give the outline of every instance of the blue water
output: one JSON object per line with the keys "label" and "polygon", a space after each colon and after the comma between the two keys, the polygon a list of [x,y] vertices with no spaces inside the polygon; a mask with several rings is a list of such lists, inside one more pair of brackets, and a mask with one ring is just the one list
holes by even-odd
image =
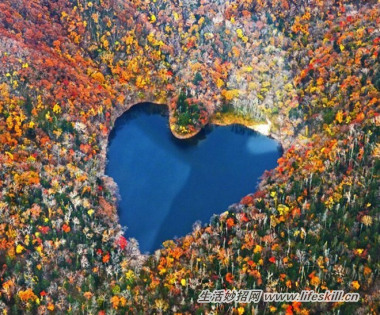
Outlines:
{"label": "blue water", "polygon": [[168,126],[168,118],[163,106],[148,104],[137,105],[117,119],[115,126],[110,136],[106,174],[112,177],[118,185],[121,198],[119,205],[120,224],[127,226],[126,236],[137,238],[142,252],[151,252],[159,248],[163,241],[191,233],[193,223],[198,220],[208,223],[212,214],[219,214],[227,210],[229,205],[237,202],[247,194],[255,191],[259,178],[265,170],[273,169],[281,152],[277,142],[241,126],[209,127],[194,138],[187,140],[179,140],[173,137]]}

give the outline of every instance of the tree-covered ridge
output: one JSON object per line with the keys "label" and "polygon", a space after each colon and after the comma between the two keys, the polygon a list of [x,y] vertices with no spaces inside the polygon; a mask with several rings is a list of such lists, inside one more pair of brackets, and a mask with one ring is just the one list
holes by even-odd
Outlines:
{"label": "tree-covered ridge", "polygon": [[[196,304],[201,289],[248,289],[254,287],[269,291],[289,291],[338,289],[362,293],[360,304],[224,304],[214,306],[219,313],[251,314],[256,306],[260,312],[287,313],[375,313],[378,296],[379,196],[379,64],[379,4],[374,1],[125,1],[81,1],[5,1],[0,2],[0,253],[1,309],[13,315],[21,312],[96,313],[208,313],[213,305]],[[205,228],[196,227],[193,233],[176,242],[168,241],[162,250],[149,257],[141,256],[133,239],[127,242],[117,221],[115,188],[112,181],[103,175],[108,134],[116,117],[132,105],[143,101],[170,104],[172,126],[178,126],[178,104],[203,104],[205,114],[195,127],[207,123],[208,117],[227,106],[236,113],[260,121],[268,119],[272,122],[272,134],[283,143],[285,150],[276,169],[265,174],[257,192],[244,198]],[[189,99],[182,99],[181,91],[188,91]]]}

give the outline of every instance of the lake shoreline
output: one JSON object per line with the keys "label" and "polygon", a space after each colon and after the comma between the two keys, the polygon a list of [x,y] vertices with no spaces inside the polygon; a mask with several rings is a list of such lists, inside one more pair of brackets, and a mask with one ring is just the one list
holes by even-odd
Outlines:
{"label": "lake shoreline", "polygon": [[[170,131],[175,138],[182,140],[190,139],[200,133],[203,127],[196,130],[188,134],[183,135],[175,131],[175,125],[170,122],[173,114],[168,104],[154,102],[145,100],[133,101],[130,98],[127,105],[118,107],[115,108],[111,115],[108,133],[100,140],[101,148],[99,172],[99,176],[103,179],[104,187],[111,192],[113,197],[114,203],[118,205],[118,200],[120,199],[119,188],[117,184],[112,177],[106,175],[107,155],[108,151],[110,134],[114,127],[117,119],[134,107],[141,104],[148,103],[160,106],[165,106],[168,112],[168,123]],[[245,127],[277,141],[282,148],[284,148],[284,144],[280,135],[272,131],[270,121],[267,117],[267,124],[263,124],[262,122],[256,124],[251,121],[243,120],[236,117],[227,121],[219,119],[214,114],[206,125],[227,126],[237,124]],[[118,223],[121,227],[119,214],[116,207],[113,213],[111,220]],[[140,252],[141,258],[150,256]]]}
{"label": "lake shoreline", "polygon": [[[101,150],[102,162],[101,172],[105,173],[106,159],[109,137],[110,133],[114,126],[117,119],[133,107],[145,103],[150,103],[159,106],[166,106],[168,113],[168,120],[169,128],[174,137],[184,140],[189,139],[197,135],[201,131],[204,126],[193,131],[187,134],[180,134],[175,129],[175,125],[170,122],[173,117],[173,112],[168,104],[159,103],[143,100],[138,102],[130,102],[126,105],[115,109],[111,116],[110,129],[107,135],[101,141],[102,146]],[[255,123],[254,121],[235,116],[233,119],[224,120],[217,117],[217,114],[213,114],[207,125],[227,126],[237,124],[257,132],[265,136],[275,139],[284,148],[284,144],[280,136],[272,130],[272,122],[266,117],[266,123],[260,122]]]}
{"label": "lake shoreline", "polygon": [[[155,251],[163,241],[185,235],[191,231],[192,224],[198,220],[208,223],[213,214],[221,213],[244,196],[256,190],[255,185],[265,170],[274,169],[280,154],[277,141],[240,125],[218,126],[210,121],[199,133],[189,140],[178,140],[168,129],[168,113],[166,108],[147,103],[125,112],[116,122],[110,136],[107,151],[106,175],[110,176],[118,185],[119,194],[118,203],[118,213],[121,225],[129,227],[124,237],[133,237],[139,240],[141,251]],[[185,213],[178,224],[173,224],[181,211]],[[151,210],[151,203],[155,205],[156,212]]]}

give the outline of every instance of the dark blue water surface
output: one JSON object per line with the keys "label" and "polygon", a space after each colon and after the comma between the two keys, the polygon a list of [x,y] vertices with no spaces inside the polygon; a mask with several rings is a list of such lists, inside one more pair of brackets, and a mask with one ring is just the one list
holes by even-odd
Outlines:
{"label": "dark blue water surface", "polygon": [[241,126],[209,127],[194,138],[187,140],[177,140],[169,131],[167,114],[164,106],[148,104],[137,105],[117,119],[115,126],[110,136],[106,174],[112,177],[118,185],[121,198],[119,205],[119,213],[121,224],[127,227],[126,236],[137,238],[142,252],[151,252],[160,247],[163,241],[191,233],[193,223],[198,220],[207,223],[213,214],[219,214],[227,210],[229,205],[237,202],[247,194],[255,191],[258,180],[265,170],[273,169],[281,152],[277,142]]}

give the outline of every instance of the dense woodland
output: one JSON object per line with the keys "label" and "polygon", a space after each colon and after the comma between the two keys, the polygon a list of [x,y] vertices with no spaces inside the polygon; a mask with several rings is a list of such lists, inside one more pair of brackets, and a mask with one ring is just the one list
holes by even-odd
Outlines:
{"label": "dense woodland", "polygon": [[[380,5],[378,1],[286,0],[143,0],[1,0],[0,6],[0,310],[5,314],[35,313],[90,314],[170,314],[251,314],[255,313],[312,314],[376,314],[379,306],[379,179],[380,29]],[[177,240],[168,241],[151,256],[141,255],[136,240],[125,240],[117,215],[117,186],[104,173],[108,136],[116,118],[134,104],[146,101],[169,105],[171,130],[178,135],[195,133],[217,113],[227,112],[259,122],[271,121],[271,135],[283,143],[284,153],[275,169],[264,174],[257,191],[243,198],[221,215],[213,217],[207,226],[195,225],[192,233]],[[333,303],[199,304],[195,301],[202,289],[247,289],[258,288],[268,292],[291,292],[309,289],[320,291],[338,289],[362,294],[359,303]]]}

